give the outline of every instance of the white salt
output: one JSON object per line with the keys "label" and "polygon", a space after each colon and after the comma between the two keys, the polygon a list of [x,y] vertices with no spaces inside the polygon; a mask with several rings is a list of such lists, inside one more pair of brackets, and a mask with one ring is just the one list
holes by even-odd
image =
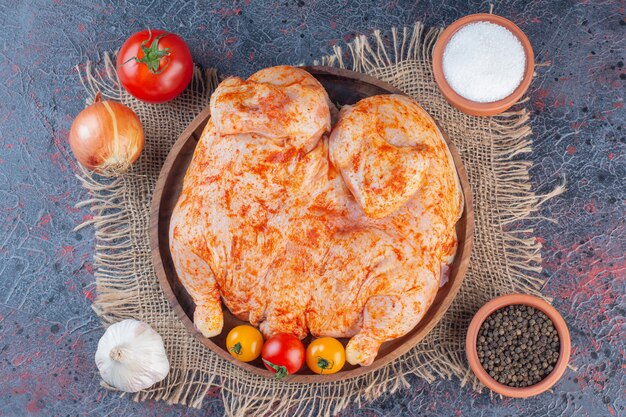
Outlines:
{"label": "white salt", "polygon": [[499,25],[484,21],[469,24],[461,28],[453,35],[444,49],[442,66],[445,78],[452,89],[461,96],[471,101],[484,103],[498,101],[510,95],[522,81],[526,63],[526,56],[522,45],[518,38],[509,30]]}

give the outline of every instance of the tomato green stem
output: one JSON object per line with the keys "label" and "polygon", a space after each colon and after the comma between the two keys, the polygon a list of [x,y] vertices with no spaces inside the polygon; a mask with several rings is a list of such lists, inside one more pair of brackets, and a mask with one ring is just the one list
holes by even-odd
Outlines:
{"label": "tomato green stem", "polygon": [[237,342],[230,350],[233,352],[237,355],[241,355],[242,350],[242,346],[240,342]]}
{"label": "tomato green stem", "polygon": [[267,360],[263,359],[263,362],[270,367],[275,370],[275,379],[277,380],[281,380],[286,377],[289,373],[286,367],[281,365],[276,365]]}
{"label": "tomato green stem", "polygon": [[[152,37],[151,31],[149,31],[149,38],[141,43],[141,48],[144,56],[140,59],[135,56],[127,60],[124,64],[132,60],[138,63],[146,64],[149,70],[153,74],[161,74],[169,64],[170,60],[169,60],[171,49],[167,48],[159,49],[158,44],[160,39],[168,35],[168,33],[162,34],[156,37],[152,42],[149,47],[147,46]],[[161,58],[168,58],[161,69]]]}
{"label": "tomato green stem", "polygon": [[317,364],[320,369],[320,374],[323,374],[323,371],[332,369],[334,365],[334,361],[330,362],[326,359],[318,355],[317,360]]}

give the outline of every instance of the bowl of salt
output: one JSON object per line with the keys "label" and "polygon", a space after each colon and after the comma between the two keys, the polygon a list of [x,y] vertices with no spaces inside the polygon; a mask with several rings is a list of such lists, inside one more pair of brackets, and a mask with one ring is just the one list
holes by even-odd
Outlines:
{"label": "bowl of salt", "polygon": [[478,116],[489,116],[502,113],[516,103],[526,92],[531,82],[534,71],[534,54],[529,40],[519,27],[509,20],[492,14],[473,14],[455,21],[442,32],[433,50],[433,71],[436,83],[447,101],[462,112]]}

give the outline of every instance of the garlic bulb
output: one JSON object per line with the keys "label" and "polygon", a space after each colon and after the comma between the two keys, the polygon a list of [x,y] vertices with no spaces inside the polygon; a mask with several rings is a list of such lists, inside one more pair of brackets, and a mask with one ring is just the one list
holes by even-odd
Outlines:
{"label": "garlic bulb", "polygon": [[104,381],[117,389],[128,392],[136,392],[149,387],[165,378],[169,371],[170,366],[161,336],[147,324],[133,319],[127,319],[110,326],[99,341],[95,359],[97,366]]}

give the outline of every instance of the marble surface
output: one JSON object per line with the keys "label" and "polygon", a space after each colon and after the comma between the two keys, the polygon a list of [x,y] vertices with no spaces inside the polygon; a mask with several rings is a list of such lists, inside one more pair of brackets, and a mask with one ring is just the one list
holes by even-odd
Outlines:
{"label": "marble surface", "polygon": [[[87,197],[74,176],[73,160],[66,143],[71,120],[83,106],[85,95],[73,67],[88,59],[100,60],[102,51],[117,49],[130,33],[149,27],[177,32],[189,43],[195,61],[204,66],[216,66],[222,74],[247,75],[265,66],[308,62],[331,51],[333,46],[376,28],[410,25],[418,19],[429,25],[445,25],[466,14],[489,11],[488,1],[409,1],[255,0],[212,2],[152,1],[0,0],[0,263],[0,416],[50,416],[63,415],[134,416],[221,415],[223,411],[218,391],[210,391],[201,411],[155,402],[136,403],[101,389],[93,356],[103,329],[91,308],[95,290],[92,259],[94,241],[93,230],[72,232],[74,226],[89,216],[88,211],[74,208],[74,204]],[[626,43],[625,3],[621,0],[543,1],[494,1],[495,12],[516,22],[529,35],[539,63],[550,63],[538,68],[526,105],[531,110],[534,139],[532,180],[537,192],[547,192],[565,180],[568,192],[543,204],[541,211],[528,224],[543,243],[545,290],[569,324],[573,340],[572,368],[551,392],[526,400],[496,398],[461,388],[456,380],[428,384],[415,379],[411,388],[368,404],[347,408],[343,416],[459,416],[463,415],[604,416],[626,415],[625,375],[626,189],[624,86],[624,54]]]}

